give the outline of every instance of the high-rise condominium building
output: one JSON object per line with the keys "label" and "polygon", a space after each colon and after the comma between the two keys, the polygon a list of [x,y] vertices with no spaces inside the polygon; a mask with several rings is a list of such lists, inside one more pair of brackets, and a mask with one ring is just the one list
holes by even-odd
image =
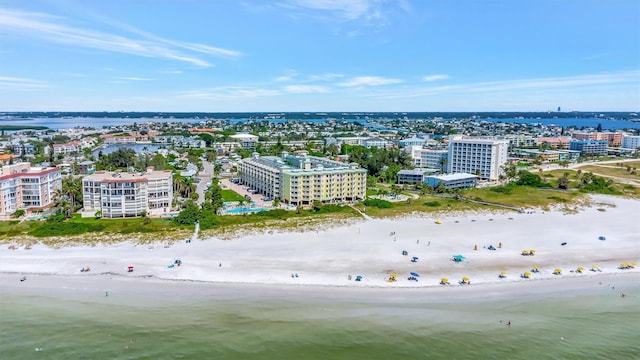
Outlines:
{"label": "high-rise condominium building", "polygon": [[19,210],[40,210],[52,206],[55,192],[60,189],[62,185],[60,169],[53,167],[46,168],[36,167],[31,167],[29,162],[22,162],[3,166],[0,175],[0,217],[7,217]]}
{"label": "high-rise condominium building", "polygon": [[366,184],[367,170],[354,163],[349,164],[306,155],[306,152],[297,152],[297,155],[288,155],[284,153],[282,157],[269,156],[261,157],[256,154],[249,158],[244,159],[239,163],[240,181],[251,189],[270,198],[278,198],[287,203],[294,205],[304,205],[311,204],[315,201],[321,201],[325,203],[337,203],[350,202],[364,199],[366,194]]}
{"label": "high-rise condominium building", "polygon": [[97,171],[93,174],[83,178],[83,216],[92,216],[96,211],[101,211],[103,218],[120,218],[141,216],[144,212],[151,216],[157,216],[170,211],[173,195],[172,171],[118,172]]}
{"label": "high-rise condominium building", "polygon": [[449,150],[448,159],[449,173],[467,173],[477,175],[480,179],[492,181],[498,180],[500,175],[504,172],[503,167],[507,160],[509,140],[503,140],[480,138],[466,137],[453,137],[449,142]]}

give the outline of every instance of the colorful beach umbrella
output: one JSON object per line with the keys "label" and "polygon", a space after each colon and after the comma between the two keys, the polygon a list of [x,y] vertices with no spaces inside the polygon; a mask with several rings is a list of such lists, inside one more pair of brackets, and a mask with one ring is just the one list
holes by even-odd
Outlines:
{"label": "colorful beach umbrella", "polygon": [[562,270],[560,269],[562,268],[555,268],[553,274],[560,275]]}
{"label": "colorful beach umbrella", "polygon": [[535,272],[539,271],[539,267],[537,265],[533,265],[535,266],[532,266],[532,271]]}
{"label": "colorful beach umbrella", "polygon": [[420,277],[420,275],[418,273],[414,272],[410,272],[410,276],[411,275],[415,277]]}
{"label": "colorful beach umbrella", "polygon": [[576,271],[580,273],[582,273],[585,269],[585,268],[581,266],[577,268]]}
{"label": "colorful beach umbrella", "polygon": [[440,284],[448,284],[449,282],[448,278],[443,277],[442,279],[441,277],[441,281]]}
{"label": "colorful beach umbrella", "polygon": [[466,283],[469,282],[470,279],[468,277],[464,277],[463,276],[462,281]]}
{"label": "colorful beach umbrella", "polygon": [[523,275],[524,278],[529,278],[531,275],[531,273],[527,271],[528,272],[524,272]]}

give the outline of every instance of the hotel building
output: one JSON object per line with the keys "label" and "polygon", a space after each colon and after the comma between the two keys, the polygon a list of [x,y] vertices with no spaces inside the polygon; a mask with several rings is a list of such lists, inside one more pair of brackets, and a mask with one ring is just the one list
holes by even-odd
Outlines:
{"label": "hotel building", "polygon": [[0,217],[8,217],[18,210],[26,210],[28,211],[39,210],[52,206],[55,192],[62,187],[61,173],[60,169],[53,167],[47,168],[31,167],[28,162],[23,162],[15,164],[3,166],[0,175]]}
{"label": "hotel building", "polygon": [[577,140],[573,139],[570,143],[570,150],[580,151],[582,155],[607,155],[608,151],[607,148],[608,144],[608,140],[593,140],[589,139],[581,140]]}
{"label": "hotel building", "polygon": [[449,142],[448,164],[449,168],[449,173],[465,173],[477,175],[482,180],[496,181],[504,171],[502,167],[507,161],[509,140],[500,140],[480,138],[475,138],[453,137]]}
{"label": "hotel building", "polygon": [[278,198],[287,203],[294,205],[307,205],[317,201],[328,203],[339,203],[356,201],[364,199],[366,195],[366,186],[367,170],[354,163],[347,164],[323,158],[308,156],[305,151],[298,151],[295,156],[284,153],[282,157],[269,156],[261,157],[257,154],[243,160],[239,163],[240,181],[254,191],[270,198]]}
{"label": "hotel building", "polygon": [[117,218],[136,217],[141,216],[144,211],[150,216],[159,216],[170,211],[173,197],[172,171],[122,172],[114,172],[98,171],[83,178],[83,216],[92,216],[98,211],[102,211],[102,218]]}

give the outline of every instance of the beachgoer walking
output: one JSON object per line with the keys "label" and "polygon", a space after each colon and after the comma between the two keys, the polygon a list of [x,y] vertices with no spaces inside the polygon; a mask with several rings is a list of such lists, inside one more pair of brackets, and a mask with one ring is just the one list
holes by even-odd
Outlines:
{"label": "beachgoer walking", "polygon": [[108,291],[105,291],[105,297],[108,297],[109,295]]}

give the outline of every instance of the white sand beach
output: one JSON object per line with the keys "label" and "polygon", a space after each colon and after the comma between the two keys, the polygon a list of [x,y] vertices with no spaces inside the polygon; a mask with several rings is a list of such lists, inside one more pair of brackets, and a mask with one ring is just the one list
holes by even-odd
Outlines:
{"label": "white sand beach", "polygon": [[[109,278],[121,279],[132,286],[146,282],[161,283],[165,280],[174,280],[241,285],[252,284],[277,288],[301,285],[329,287],[378,288],[445,288],[449,290],[484,286],[492,289],[546,279],[548,284],[567,284],[568,279],[625,274],[640,279],[640,268],[618,269],[620,263],[637,263],[640,258],[640,201],[606,196],[594,196],[594,205],[571,214],[555,211],[536,210],[528,213],[490,212],[395,219],[368,219],[321,231],[269,233],[243,236],[229,240],[214,238],[169,243],[160,239],[154,244],[138,244],[127,242],[115,245],[73,246],[56,249],[42,245],[10,250],[11,243],[7,242],[0,247],[0,271],[2,282],[11,281],[19,282],[22,277],[53,278],[77,279],[81,283],[104,287],[98,280]],[[525,279],[520,275],[538,265],[540,271]],[[460,263],[450,259],[457,254],[466,257]],[[458,285],[464,276],[469,278],[471,285]],[[525,250],[536,249],[533,256],[520,255]],[[392,273],[398,274],[396,282],[386,282]],[[450,285],[439,285],[442,277],[449,278]],[[420,275],[414,280],[407,280],[412,271]],[[555,268],[562,268],[562,275],[551,274]],[[593,265],[597,265],[601,271],[591,271]],[[581,274],[575,270],[579,267],[586,268]],[[134,266],[133,272],[128,272],[128,266]],[[88,266],[92,271],[80,272]],[[504,270],[506,277],[498,277]],[[497,250],[488,250],[491,244]]]}

